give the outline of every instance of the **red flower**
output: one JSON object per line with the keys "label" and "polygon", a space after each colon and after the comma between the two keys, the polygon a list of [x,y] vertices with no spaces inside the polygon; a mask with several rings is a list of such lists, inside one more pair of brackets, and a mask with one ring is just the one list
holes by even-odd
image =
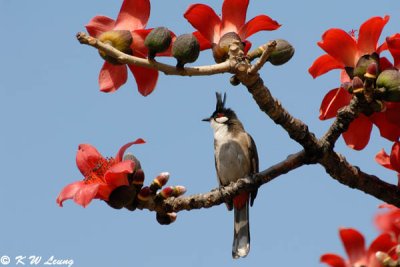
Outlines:
{"label": "red flower", "polygon": [[376,155],[375,159],[378,163],[384,167],[397,172],[398,180],[398,185],[400,185],[400,142],[398,141],[397,141],[393,144],[390,156],[383,149]]}
{"label": "red flower", "polygon": [[121,147],[115,158],[105,158],[98,152],[96,148],[88,144],[80,144],[78,150],[76,157],[76,161],[78,168],[84,177],[84,180],[75,182],[68,185],[63,189],[57,198],[57,204],[62,207],[63,202],[68,199],[72,199],[78,204],[85,207],[94,199],[108,200],[110,193],[116,188],[123,185],[129,185],[128,181],[127,174],[133,173],[135,166],[134,162],[130,160],[123,161],[123,154],[127,148],[134,144],[141,144],[145,142],[143,139],[137,139],[136,141],[128,143]]}
{"label": "red flower", "polygon": [[389,51],[393,57],[394,61],[394,67],[397,67],[395,68],[400,69],[400,34],[398,33],[386,38],[386,41],[387,47]]}
{"label": "red flower", "polygon": [[383,232],[384,233],[389,233],[394,235],[394,239],[397,240],[400,234],[400,209],[392,205],[387,204],[383,204],[378,207],[381,208],[386,208],[386,212],[384,213],[380,213],[375,216],[375,223],[379,230]]}
{"label": "red flower", "polygon": [[[333,69],[342,69],[341,76],[341,82],[349,82],[350,78],[344,70],[346,68],[354,68],[359,59],[365,55],[378,54],[386,49],[391,49],[392,55],[396,54],[396,48],[398,43],[395,36],[388,40],[382,45],[378,47],[377,43],[383,28],[389,20],[389,16],[382,17],[372,17],[362,24],[359,30],[358,40],[354,37],[354,32],[348,33],[340,29],[330,29],[323,34],[322,38],[323,40],[317,44],[328,53],[323,55],[315,60],[313,64],[309,69],[310,74],[315,78]],[[400,104],[385,102],[386,109],[382,112],[376,112],[369,116],[361,114],[351,123],[347,131],[343,133],[343,137],[347,145],[353,149],[358,150],[365,148],[369,141],[373,123],[379,128],[381,136],[395,142],[400,137],[400,116],[398,115],[400,110]],[[328,92],[321,103],[319,119],[324,120],[335,117],[339,109],[349,104],[353,96],[343,88],[337,88]],[[391,63],[383,56],[380,60],[381,70],[391,66]]]}
{"label": "red flower", "polygon": [[[201,50],[207,49],[212,47],[212,44],[217,44],[223,35],[230,32],[234,32],[238,34],[242,41],[244,41],[250,36],[260,31],[265,30],[269,31],[278,29],[281,26],[276,21],[272,20],[269,16],[261,15],[255,17],[246,23],[246,16],[249,0],[224,0],[222,7],[222,17],[220,18],[210,6],[203,4],[194,4],[190,6],[185,13],[184,16],[194,28],[195,28],[199,31],[195,33],[201,44]],[[246,50],[250,49],[251,43],[247,41]]]}
{"label": "red flower", "polygon": [[[145,29],[150,13],[150,4],[149,0],[124,0],[117,18],[115,21],[109,17],[103,16],[96,16],[85,26],[91,36],[96,37],[105,32],[116,30],[129,30],[133,38],[131,48],[134,56],[146,58],[147,54],[147,49],[144,45],[144,39],[152,29]],[[126,65],[118,65],[112,64],[106,61],[101,70],[99,76],[99,80],[100,90],[104,92],[114,92],[127,81],[127,69]],[[145,96],[151,93],[154,89],[156,85],[158,77],[158,71],[153,69],[140,67],[132,65],[127,65],[134,76],[140,93]]]}
{"label": "red flower", "polygon": [[332,267],[346,267],[359,266],[378,267],[383,266],[376,257],[376,252],[381,251],[392,255],[394,250],[393,248],[398,244],[392,240],[389,234],[382,234],[375,239],[371,244],[367,251],[365,247],[365,241],[363,235],[356,230],[351,228],[344,228],[339,230],[340,237],[342,241],[344,247],[349,259],[347,261],[340,256],[335,254],[325,254],[321,256],[320,261]]}
{"label": "red flower", "polygon": [[389,16],[382,17],[373,17],[364,22],[360,27],[358,36],[358,40],[354,37],[355,31],[348,33],[341,29],[335,28],[330,29],[325,32],[322,37],[322,41],[318,42],[318,45],[328,54],[325,54],[316,59],[313,64],[309,69],[309,73],[315,78],[333,69],[343,69],[346,67],[354,67],[360,58],[364,55],[371,54],[375,52],[379,53],[385,48],[382,46],[378,48],[377,44],[383,28],[389,20]]}

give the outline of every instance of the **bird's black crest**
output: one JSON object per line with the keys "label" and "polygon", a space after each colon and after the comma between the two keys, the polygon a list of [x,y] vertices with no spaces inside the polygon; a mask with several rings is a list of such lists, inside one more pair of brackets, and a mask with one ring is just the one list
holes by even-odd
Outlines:
{"label": "bird's black crest", "polygon": [[224,93],[224,96],[222,100],[222,96],[221,93],[216,92],[216,97],[217,101],[216,106],[216,110],[217,112],[221,112],[225,110],[226,97],[226,93]]}

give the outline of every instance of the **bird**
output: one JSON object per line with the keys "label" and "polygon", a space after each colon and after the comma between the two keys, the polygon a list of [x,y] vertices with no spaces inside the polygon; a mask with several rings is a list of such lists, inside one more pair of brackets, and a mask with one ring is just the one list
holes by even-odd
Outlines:
{"label": "bird", "polygon": [[[216,92],[216,97],[217,101],[215,110],[210,117],[203,119],[203,121],[209,122],[214,134],[214,150],[215,166],[218,179],[220,186],[225,186],[242,178],[247,177],[259,172],[259,163],[256,145],[251,135],[246,132],[241,122],[233,110],[225,107],[226,99],[226,92],[223,99],[220,93]],[[257,189],[256,191],[242,193],[225,204],[229,211],[234,210],[234,234],[232,248],[232,257],[236,259],[247,256],[250,249],[249,205],[252,206],[257,193]]]}

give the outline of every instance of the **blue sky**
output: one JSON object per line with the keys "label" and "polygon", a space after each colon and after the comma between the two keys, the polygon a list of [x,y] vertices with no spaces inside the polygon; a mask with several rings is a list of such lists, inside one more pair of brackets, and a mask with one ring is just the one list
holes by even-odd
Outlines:
{"label": "blue sky", "polygon": [[[0,256],[40,256],[74,260],[74,266],[159,266],[163,264],[181,266],[319,266],[319,255],[328,252],[344,253],[337,233],[338,227],[355,227],[364,233],[368,243],[377,235],[371,220],[382,202],[361,192],[345,187],[329,177],[321,166],[304,166],[263,186],[251,211],[251,252],[246,259],[232,260],[231,251],[233,215],[223,205],[209,209],[178,213],[178,220],[170,226],[160,226],[155,219],[155,214],[145,211],[113,210],[101,201],[94,201],[85,209],[69,201],[60,209],[54,201],[64,185],[82,178],[75,164],[76,149],[80,143],[91,143],[105,156],[113,156],[121,145],[142,136],[148,144],[133,147],[129,150],[139,157],[148,181],[164,170],[171,173],[170,184],[186,185],[189,194],[206,192],[217,186],[214,167],[212,130],[201,119],[211,114],[215,105],[215,91],[228,92],[227,106],[234,109],[258,145],[260,168],[264,169],[299,150],[300,146],[290,139],[287,134],[260,111],[244,86],[231,87],[228,74],[209,77],[172,77],[161,74],[155,92],[146,98],[139,95],[133,77],[114,94],[99,93],[97,81],[98,73],[103,61],[94,49],[77,43],[75,36],[93,16],[101,14],[116,18],[121,1],[93,0],[50,1],[0,0],[0,22],[3,27],[0,49],[2,53],[0,69],[0,110],[2,125],[0,133],[0,160],[2,168],[0,194],[1,227]],[[339,72],[335,71],[315,80],[306,72],[314,59],[323,53],[316,43],[327,28],[358,29],[359,25],[371,16],[392,16],[382,35],[387,36],[400,31],[400,1],[321,1],[260,0],[249,3],[248,19],[264,12],[283,25],[275,32],[262,32],[250,38],[255,47],[275,38],[285,38],[296,47],[295,57],[287,64],[276,68],[267,64],[261,71],[262,77],[272,92],[293,115],[307,123],[317,136],[322,136],[332,121],[318,121],[319,104],[328,90],[337,87]],[[174,1],[153,1],[149,27],[166,26],[179,35],[193,30],[182,15],[191,2],[186,0]],[[374,162],[373,157],[382,148],[390,149],[391,144],[381,139],[374,128],[371,143],[363,152],[353,152],[345,146],[341,138],[335,148],[352,163],[391,182],[396,182],[395,173],[385,170]],[[204,51],[196,64],[201,65],[213,63],[210,51]],[[219,12],[223,1],[203,0]]]}

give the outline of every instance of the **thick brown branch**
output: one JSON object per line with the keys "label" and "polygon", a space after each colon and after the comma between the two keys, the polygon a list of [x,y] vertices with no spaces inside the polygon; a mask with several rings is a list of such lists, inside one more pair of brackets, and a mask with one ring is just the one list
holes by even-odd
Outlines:
{"label": "thick brown branch", "polygon": [[342,133],[346,131],[353,120],[358,117],[359,113],[361,112],[361,108],[360,108],[358,99],[355,96],[351,101],[349,105],[339,110],[336,118],[334,122],[330,127],[323,137],[321,138],[320,142],[323,147],[327,150],[332,150],[336,142]]}
{"label": "thick brown branch", "polygon": [[394,205],[400,208],[400,191],[397,186],[385,182],[375,176],[364,173],[357,167],[353,166],[341,155],[332,151],[329,151],[318,161],[326,170],[329,175],[341,183],[355,189],[357,189],[375,197],[383,201]]}
{"label": "thick brown branch", "polygon": [[257,73],[255,82],[251,80],[242,79],[242,83],[246,86],[248,90],[252,95],[261,110],[265,112],[274,122],[280,125],[288,132],[289,136],[303,146],[307,151],[312,151],[314,154],[319,148],[318,140],[313,133],[310,132],[307,125],[300,120],[293,117],[287,110],[283,108],[280,102],[273,97],[268,89],[264,84],[263,80],[262,80]]}
{"label": "thick brown branch", "polygon": [[255,189],[279,176],[304,165],[304,164],[308,164],[308,159],[304,150],[297,153],[292,155],[291,155],[285,160],[257,174],[252,177],[248,177],[241,179],[236,182],[226,186],[215,189],[208,193],[176,198],[169,198],[162,201],[158,201],[151,200],[142,204],[140,208],[163,213],[170,212],[176,212],[184,210],[188,210],[204,208],[209,208],[213,206],[219,205],[227,201],[232,200],[234,196],[246,191],[256,190]]}

